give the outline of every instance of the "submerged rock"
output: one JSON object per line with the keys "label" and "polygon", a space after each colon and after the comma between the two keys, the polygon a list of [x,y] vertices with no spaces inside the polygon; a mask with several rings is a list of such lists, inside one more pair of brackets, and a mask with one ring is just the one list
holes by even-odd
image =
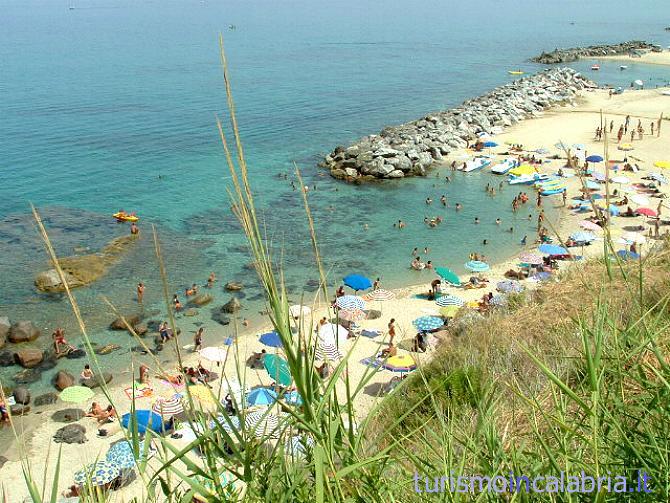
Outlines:
{"label": "submerged rock", "polygon": [[4,351],[0,353],[0,367],[6,367],[11,366],[15,364],[13,353],[12,353],[8,351]]}
{"label": "submerged rock", "polygon": [[232,281],[227,283],[224,286],[225,290],[230,291],[237,291],[241,290],[245,287],[244,286],[241,282],[236,282]]}
{"label": "submerged rock", "polygon": [[41,379],[41,371],[37,368],[29,368],[21,371],[15,374],[12,379],[17,384],[31,384],[36,382]]}
{"label": "submerged rock", "polygon": [[28,405],[31,400],[31,394],[29,390],[24,386],[17,386],[13,391],[13,395],[15,400],[17,404]]}
{"label": "submerged rock", "polygon": [[58,402],[58,394],[54,392],[50,392],[37,396],[34,400],[34,406],[38,407],[52,404]]}
{"label": "submerged rock", "polygon": [[230,314],[235,313],[242,309],[242,306],[240,302],[237,298],[233,297],[227,303],[222,306],[221,311],[225,313],[229,313]]}
{"label": "submerged rock", "polygon": [[190,305],[198,306],[198,307],[206,305],[213,301],[213,297],[212,295],[207,293],[202,293],[204,294],[199,294],[193,297],[189,302]]}
{"label": "submerged rock", "polygon": [[0,348],[2,348],[5,344],[11,328],[11,324],[8,317],[4,316],[0,318]]}
{"label": "submerged rock", "polygon": [[130,314],[125,314],[115,319],[110,325],[110,329],[115,330],[127,330],[127,327],[126,323],[132,327],[136,326],[140,323],[142,319],[142,315],[135,313]]}
{"label": "submerged rock", "polygon": [[107,345],[100,347],[99,347],[94,350],[95,354],[102,355],[110,354],[111,353],[120,349],[121,349],[121,346],[114,344],[107,344]]}

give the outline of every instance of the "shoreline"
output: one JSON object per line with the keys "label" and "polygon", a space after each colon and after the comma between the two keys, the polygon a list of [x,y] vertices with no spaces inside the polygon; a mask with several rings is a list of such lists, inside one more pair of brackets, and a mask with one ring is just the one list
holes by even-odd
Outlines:
{"label": "shoreline", "polygon": [[629,55],[619,55],[597,56],[593,56],[583,57],[583,59],[590,60],[619,61],[624,62],[655,65],[666,66],[670,66],[670,50],[667,49],[660,53],[652,52],[647,52],[638,57],[632,57]]}

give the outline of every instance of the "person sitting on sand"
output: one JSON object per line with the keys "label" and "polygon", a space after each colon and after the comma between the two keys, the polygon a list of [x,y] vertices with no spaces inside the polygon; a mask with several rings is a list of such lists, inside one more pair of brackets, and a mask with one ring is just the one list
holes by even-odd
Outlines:
{"label": "person sitting on sand", "polygon": [[199,375],[203,377],[205,380],[209,380],[211,375],[210,371],[204,368],[200,361],[199,361],[197,365],[197,369],[196,369]]}
{"label": "person sitting on sand", "polygon": [[80,375],[81,379],[86,380],[91,379],[94,377],[94,373],[91,369],[89,364],[86,364]]}
{"label": "person sitting on sand", "polygon": [[265,349],[264,349],[259,352],[254,352],[249,358],[247,362],[249,366],[253,369],[260,369],[264,368],[263,363],[264,358],[267,353]]}
{"label": "person sitting on sand", "polygon": [[103,411],[103,410],[97,402],[93,402],[89,411],[89,412],[86,413],[86,417],[98,417]]}
{"label": "person sitting on sand", "polygon": [[112,405],[108,405],[106,409],[101,411],[99,415],[97,415],[97,419],[98,423],[106,423],[111,422],[118,417],[116,411]]}
{"label": "person sitting on sand", "polygon": [[379,358],[389,358],[397,355],[397,349],[395,345],[389,342],[389,346],[381,351],[377,356]]}
{"label": "person sitting on sand", "polygon": [[416,335],[413,341],[413,346],[412,350],[415,352],[426,352],[427,348],[427,336],[425,332],[421,331],[416,334]]}
{"label": "person sitting on sand", "polygon": [[72,485],[65,491],[63,491],[62,496],[67,499],[70,498],[79,498],[80,494],[80,488],[76,485]]}
{"label": "person sitting on sand", "polygon": [[175,385],[180,385],[184,384],[184,377],[182,373],[186,374],[186,369],[182,369],[182,372],[178,372],[173,375],[166,373],[157,374],[156,378],[157,377]]}
{"label": "person sitting on sand", "polygon": [[345,295],[344,285],[340,285],[336,292],[336,299]]}

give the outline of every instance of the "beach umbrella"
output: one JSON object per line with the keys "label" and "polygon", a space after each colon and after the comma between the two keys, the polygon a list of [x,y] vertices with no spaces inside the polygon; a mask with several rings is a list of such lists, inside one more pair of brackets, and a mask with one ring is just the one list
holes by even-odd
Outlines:
{"label": "beach umbrella", "polygon": [[394,372],[399,372],[403,373],[412,371],[416,369],[416,363],[414,359],[409,355],[396,355],[386,360],[381,366],[385,369]]}
{"label": "beach umbrella", "polygon": [[[130,469],[136,466],[137,461],[133,451],[133,448],[130,442],[126,440],[121,440],[111,446],[106,455],[106,460],[109,462],[114,464],[121,469]],[[139,454],[143,456],[144,447],[144,443],[139,443]]]}
{"label": "beach umbrella", "polygon": [[643,215],[649,217],[656,217],[658,213],[654,210],[650,208],[646,207],[641,207],[636,209],[636,213],[640,215]]}
{"label": "beach umbrella", "polygon": [[455,305],[449,305],[441,308],[439,312],[440,315],[446,318],[452,318],[459,312],[462,307],[463,306]]}
{"label": "beach umbrella", "polygon": [[202,384],[200,384],[193,386],[189,386],[188,389],[192,397],[202,402],[206,402],[215,403],[216,399],[210,389]]}
{"label": "beach umbrella", "polygon": [[484,272],[489,271],[490,267],[487,263],[480,261],[472,260],[464,264],[465,268],[466,268],[471,271],[476,272]]}
{"label": "beach umbrella", "polygon": [[654,162],[654,166],[663,169],[670,169],[670,161],[666,160],[660,160],[662,161],[658,161]]}
{"label": "beach umbrella", "polygon": [[551,152],[547,149],[543,147],[535,150],[535,153],[537,153],[541,155],[546,155],[550,153]]}
{"label": "beach umbrella", "polygon": [[600,226],[593,222],[588,220],[583,220],[579,222],[579,226],[586,230],[597,231],[602,231],[602,229]]}
{"label": "beach umbrella", "polygon": [[380,302],[394,299],[397,295],[393,292],[388,290],[383,289],[379,289],[371,292],[364,297],[370,301],[380,301]]}
{"label": "beach umbrella", "polygon": [[632,252],[628,250],[619,250],[618,252],[617,250],[617,255],[624,260],[626,260],[631,259],[636,260],[640,258],[640,256],[638,253]]}
{"label": "beach umbrella", "polygon": [[565,255],[569,254],[567,249],[557,245],[549,244],[542,244],[538,248],[541,253],[549,255]]}
{"label": "beach umbrella", "polygon": [[126,428],[131,428],[131,418],[135,418],[138,433],[143,434],[149,429],[155,432],[160,433],[164,432],[165,428],[163,418],[156,413],[150,410],[135,410],[134,415],[131,413],[124,414],[121,419],[121,425]]}
{"label": "beach umbrella", "polygon": [[515,176],[528,175],[530,175],[535,173],[538,171],[533,166],[526,164],[519,166],[511,169],[508,173]]}
{"label": "beach umbrella", "polygon": [[598,172],[594,172],[591,176],[596,180],[602,182],[606,181],[606,175],[602,173]]}
{"label": "beach umbrella", "polygon": [[503,306],[507,303],[507,299],[506,295],[502,294],[498,294],[493,296],[491,300],[489,302],[490,305],[499,307]]}
{"label": "beach umbrella", "polygon": [[600,184],[589,180],[585,182],[585,186],[587,189],[594,190],[599,190],[601,189],[601,185]]}
{"label": "beach umbrella", "polygon": [[636,204],[644,206],[650,204],[650,200],[646,197],[642,195],[637,194],[632,196],[631,196],[630,200]]}
{"label": "beach umbrella", "polygon": [[275,415],[264,410],[247,413],[245,417],[245,429],[256,437],[261,438],[266,436],[275,437],[279,435],[277,431],[279,424],[279,418]]}
{"label": "beach umbrella", "polygon": [[354,309],[352,310],[339,310],[338,317],[343,320],[351,322],[355,322],[363,320],[367,318],[367,316],[365,312],[359,309]]}
{"label": "beach umbrella", "polygon": [[299,458],[304,458],[309,450],[311,450],[314,444],[312,437],[301,435],[295,435],[286,440],[285,445],[285,451],[292,456]]}
{"label": "beach umbrella", "polygon": [[439,267],[434,270],[440,277],[452,285],[459,286],[461,283],[458,275],[448,268],[444,267]]}
{"label": "beach umbrella", "polygon": [[94,396],[94,392],[90,388],[83,386],[71,386],[66,388],[59,394],[59,398],[65,402],[78,403],[82,403],[88,400]]}
{"label": "beach umbrella", "polygon": [[294,318],[298,318],[302,316],[305,316],[311,313],[311,309],[309,307],[300,305],[293,305],[289,307],[289,312],[290,316]]}
{"label": "beach umbrella", "polygon": [[218,415],[216,419],[209,422],[210,428],[215,428],[217,424],[225,431],[230,434],[240,430],[240,419],[236,416],[228,416]]}
{"label": "beach umbrella", "polygon": [[596,163],[601,162],[604,160],[603,157],[602,157],[598,155],[591,155],[585,158],[586,162],[591,162]]}
{"label": "beach umbrella", "polygon": [[435,302],[437,305],[442,307],[454,305],[459,307],[464,305],[464,301],[458,297],[451,295],[446,295],[438,298]]}
{"label": "beach umbrella", "polygon": [[287,386],[292,383],[292,376],[287,361],[277,355],[267,354],[264,356],[263,363],[265,368],[269,376],[281,385]]}
{"label": "beach umbrella", "polygon": [[633,145],[630,143],[625,143],[618,146],[618,149],[624,151],[629,151],[634,149]]}
{"label": "beach umbrella", "polygon": [[496,286],[496,290],[503,293],[519,293],[523,291],[524,287],[518,281],[514,280],[505,280],[498,282]]}
{"label": "beach umbrella", "polygon": [[635,187],[625,186],[626,187],[621,187],[620,191],[626,194],[635,194],[637,193],[637,189]]}
{"label": "beach umbrella", "polygon": [[319,330],[319,338],[323,343],[328,344],[335,346],[340,342],[345,342],[349,335],[349,331],[341,325],[337,325],[330,323],[325,323]]}
{"label": "beach umbrella", "polygon": [[572,147],[573,148],[577,150],[585,150],[585,146],[583,144],[575,143],[577,144],[573,144]]}
{"label": "beach umbrella", "polygon": [[519,259],[522,263],[532,265],[539,265],[545,263],[542,255],[532,252],[524,252],[519,255]]}
{"label": "beach umbrella", "polygon": [[611,216],[618,216],[620,213],[620,209],[612,204],[610,204],[608,208],[607,205],[606,201],[602,200],[603,201],[599,201],[596,204],[597,207],[604,210],[607,209]]}
{"label": "beach umbrella", "polygon": [[252,406],[262,405],[267,406],[271,405],[277,401],[278,397],[277,393],[273,390],[268,388],[259,387],[251,390],[247,396],[247,405]]}
{"label": "beach umbrella", "polygon": [[89,485],[94,486],[102,486],[110,483],[120,476],[121,472],[119,466],[106,460],[101,460],[87,466],[83,469],[78,471],[74,474],[74,482],[79,486]]}
{"label": "beach umbrella", "polygon": [[570,238],[577,242],[589,243],[595,240],[596,236],[592,233],[585,231],[578,231],[570,235]]}
{"label": "beach umbrella", "polygon": [[262,334],[259,338],[259,342],[265,345],[270,347],[274,347],[279,348],[284,346],[279,335],[276,331],[272,331],[267,333]]}
{"label": "beach umbrella", "polygon": [[341,309],[345,309],[350,310],[357,309],[364,310],[366,306],[365,302],[362,298],[352,295],[344,295],[336,299],[336,305]]}
{"label": "beach umbrella", "polygon": [[643,86],[644,84],[644,82],[642,80],[638,79],[634,81],[634,84],[638,86]]}
{"label": "beach umbrella", "polygon": [[663,175],[659,173],[651,173],[647,176],[652,179],[662,184],[664,183],[667,184],[668,182],[667,178]]}
{"label": "beach umbrella", "polygon": [[430,316],[424,316],[413,320],[413,324],[418,330],[423,331],[428,331],[436,329],[444,325],[444,320],[438,317]]}
{"label": "beach umbrella", "polygon": [[181,398],[177,395],[176,395],[171,398],[158,398],[152,407],[152,410],[163,417],[172,416],[182,413],[184,409]]}
{"label": "beach umbrella", "polygon": [[368,278],[361,275],[356,274],[352,274],[342,278],[345,285],[355,290],[355,291],[364,290],[368,289],[372,287],[372,281]]}
{"label": "beach umbrella", "polygon": [[615,177],[614,177],[610,180],[614,183],[621,184],[626,184],[630,182],[629,178],[628,178],[624,176],[617,176]]}
{"label": "beach umbrella", "polygon": [[217,347],[206,347],[199,351],[200,356],[205,359],[214,362],[225,362],[227,355],[227,351],[225,348]]}
{"label": "beach umbrella", "polygon": [[315,352],[315,360],[320,362],[326,361],[337,362],[343,358],[343,357],[338,348],[334,345],[330,344],[325,344],[321,343],[317,345]]}
{"label": "beach umbrella", "polygon": [[299,392],[295,390],[292,390],[284,395],[284,400],[287,404],[297,406],[299,406],[303,404],[303,400]]}
{"label": "beach umbrella", "polygon": [[487,141],[483,143],[483,146],[487,148],[497,147],[498,145],[499,144],[493,141]]}

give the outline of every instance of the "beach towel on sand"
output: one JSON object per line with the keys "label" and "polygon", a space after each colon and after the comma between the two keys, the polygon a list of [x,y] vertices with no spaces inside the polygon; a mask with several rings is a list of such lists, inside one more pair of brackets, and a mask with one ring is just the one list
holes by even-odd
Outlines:
{"label": "beach towel on sand", "polygon": [[[126,394],[129,399],[147,398],[153,396],[153,390],[150,386],[138,387],[134,388],[131,386],[124,389]],[[134,396],[132,395],[134,390]]]}

